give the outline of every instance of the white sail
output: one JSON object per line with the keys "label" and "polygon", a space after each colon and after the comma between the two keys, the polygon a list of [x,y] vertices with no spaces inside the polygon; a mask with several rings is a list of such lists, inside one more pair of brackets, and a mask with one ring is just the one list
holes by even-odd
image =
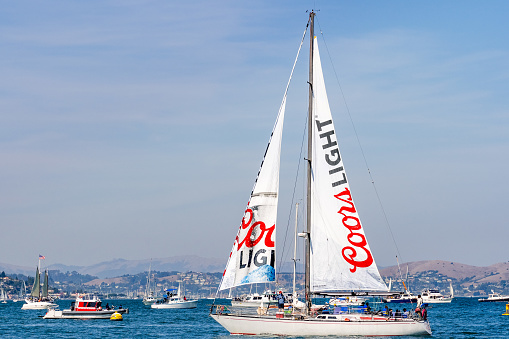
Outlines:
{"label": "white sail", "polygon": [[279,175],[281,142],[286,102],[286,93],[285,93],[273,131],[255,184],[247,207],[230,254],[219,290],[227,289],[245,284],[275,281],[275,248],[277,211],[279,184]]}
{"label": "white sail", "polygon": [[351,193],[338,145],[325,87],[316,37],[315,36],[313,54],[313,110],[312,114],[314,121],[312,126],[313,136],[311,203],[311,259],[310,266],[311,292],[356,291],[388,291],[387,287],[381,278],[371,251],[367,242]]}

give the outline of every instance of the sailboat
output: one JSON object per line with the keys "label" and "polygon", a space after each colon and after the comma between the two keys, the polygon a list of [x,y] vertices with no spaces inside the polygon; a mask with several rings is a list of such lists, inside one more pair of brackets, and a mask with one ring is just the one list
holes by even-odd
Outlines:
{"label": "sailboat", "polygon": [[26,285],[24,281],[24,279],[20,288],[19,295],[12,300],[13,302],[17,302],[19,300],[23,300],[26,294]]}
{"label": "sailboat", "polygon": [[[381,296],[391,293],[382,279],[369,246],[354,203],[339,149],[325,88],[317,41],[314,35],[314,22],[315,12],[311,11],[301,44],[309,26],[310,46],[308,129],[306,231],[300,234],[305,242],[305,304],[303,308],[292,307],[292,312],[260,312],[256,315],[237,313],[223,305],[212,305],[209,315],[232,334],[315,336],[335,335],[340,336],[356,335],[373,336],[422,335],[432,334],[428,320],[419,317],[397,318],[370,313],[345,313],[335,308],[328,314],[318,313],[312,307],[312,295],[342,295]],[[267,149],[227,263],[218,292],[240,285],[275,281],[275,249],[277,206],[278,202],[281,141],[288,88],[295,68],[296,58],[283,98]]]}
{"label": "sailboat", "polygon": [[5,303],[3,304],[7,303],[7,296],[3,288],[1,288],[0,291],[0,303]]}
{"label": "sailboat", "polygon": [[36,267],[36,273],[32,290],[30,296],[25,299],[25,304],[23,304],[22,309],[45,309],[58,305],[53,303],[53,299],[49,296],[48,292],[49,288],[48,277],[48,272],[49,271],[45,270],[43,286],[42,291],[41,290],[40,281],[39,266]]}
{"label": "sailboat", "polygon": [[152,283],[153,277],[151,277],[151,262],[149,268],[149,269],[147,277],[147,283],[142,303],[146,305],[150,305],[156,302],[157,301],[157,297],[155,291],[155,285],[153,289],[152,287]]}

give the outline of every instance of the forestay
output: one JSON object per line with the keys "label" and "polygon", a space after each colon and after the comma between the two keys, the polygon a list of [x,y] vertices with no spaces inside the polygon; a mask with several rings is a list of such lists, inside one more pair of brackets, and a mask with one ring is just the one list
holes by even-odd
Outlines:
{"label": "forestay", "polygon": [[310,274],[311,292],[356,291],[384,291],[388,290],[380,275],[365,235],[353,200],[338,146],[333,122],[326,93],[316,36],[313,45],[313,112],[312,165],[311,208],[311,251]]}

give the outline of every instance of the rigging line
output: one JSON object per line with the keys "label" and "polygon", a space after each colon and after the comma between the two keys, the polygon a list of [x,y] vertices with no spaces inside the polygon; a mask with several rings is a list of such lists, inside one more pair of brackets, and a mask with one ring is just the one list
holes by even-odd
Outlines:
{"label": "rigging line", "polygon": [[285,109],[288,90],[290,85],[300,52],[304,42],[305,37],[309,24],[310,20],[309,19],[306,25],[298,50],[291,72],[290,76],[287,83],[284,93],[283,99],[281,103],[275,123],[270,137],[265,152],[263,159],[254,184],[251,192],[251,196],[252,196],[258,180],[260,173],[262,167],[265,160],[266,155],[270,145],[274,131],[277,125],[280,118],[281,112]]}
{"label": "rigging line", "polygon": [[321,35],[323,39],[333,70],[334,74],[340,90],[350,121],[364,161],[372,184],[379,204],[383,214],[385,221],[387,229],[388,229],[395,247],[397,255],[401,256],[393,233],[386,213],[372,175],[369,166],[361,143],[352,117],[341,85],[339,81],[339,78],[335,68],[326,42],[325,37],[321,28],[319,21],[317,20]]}
{"label": "rigging line", "polygon": [[[299,47],[292,69],[291,73],[290,78],[286,87],[284,97],[286,102],[286,98],[291,79],[293,75],[294,69],[295,69],[300,52],[303,45],[308,28],[309,27],[310,19],[308,19]],[[289,216],[283,246],[282,252],[284,255],[284,253],[288,231],[290,221],[290,217]],[[300,165],[300,160],[302,153],[302,145],[303,141],[302,140],[301,147],[301,153],[299,157],[299,161],[297,171],[296,178],[296,182],[298,176]],[[295,185],[297,184],[294,184],[294,188],[292,198],[292,204],[293,204],[295,193]],[[280,259],[278,267],[283,264],[282,263],[283,258],[283,254]],[[276,275],[276,284],[278,284],[278,275]],[[291,211],[292,207],[290,210],[290,215],[291,217]],[[281,106],[282,107],[284,102],[283,102]],[[278,115],[278,120],[279,118],[279,113]],[[277,120],[276,123],[277,125]]]}
{"label": "rigging line", "polygon": [[[308,122],[307,111],[305,117],[306,118],[305,125],[302,138],[298,164],[294,184],[291,203],[291,206],[286,227],[285,237],[283,242],[282,253],[278,267],[282,267],[281,266],[283,262],[287,238],[288,236],[289,228],[295,199],[295,195],[297,183],[299,175],[299,171],[301,163],[302,157],[303,147],[304,145],[307,128],[307,120]],[[278,283],[277,279],[276,281],[276,285]]]}

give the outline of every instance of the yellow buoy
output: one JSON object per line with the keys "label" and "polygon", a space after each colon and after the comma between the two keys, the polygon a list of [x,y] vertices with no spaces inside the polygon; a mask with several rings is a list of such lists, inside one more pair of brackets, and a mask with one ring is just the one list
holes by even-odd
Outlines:
{"label": "yellow buoy", "polygon": [[110,320],[115,321],[122,321],[123,319],[122,315],[120,314],[121,313],[115,312],[111,315]]}
{"label": "yellow buoy", "polygon": [[506,306],[506,312],[501,315],[509,315],[509,303],[507,303]]}

